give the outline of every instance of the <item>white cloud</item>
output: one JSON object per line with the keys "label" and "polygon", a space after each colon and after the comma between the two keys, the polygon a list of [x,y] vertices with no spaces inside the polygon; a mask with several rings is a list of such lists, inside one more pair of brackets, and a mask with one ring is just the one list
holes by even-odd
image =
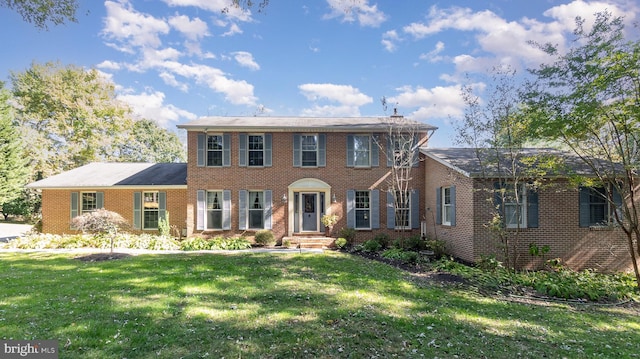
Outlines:
{"label": "white cloud", "polygon": [[385,47],[385,49],[390,52],[394,52],[397,48],[396,43],[401,41],[401,40],[396,30],[390,30],[385,32],[382,36],[381,44]]}
{"label": "white cloud", "polygon": [[118,96],[119,99],[129,104],[132,108],[134,114],[138,117],[155,121],[158,125],[164,128],[168,128],[171,123],[180,121],[182,119],[193,120],[198,117],[194,114],[170,104],[164,104],[165,93],[157,91],[152,92],[147,92],[139,94],[130,94]]}
{"label": "white cloud", "polygon": [[241,21],[251,21],[251,14],[250,10],[245,10],[238,7],[232,6],[230,0],[162,0],[170,6],[179,7],[196,7],[217,14],[222,14],[230,18]]}
{"label": "white cloud", "polygon": [[255,71],[260,69],[260,67],[258,63],[256,63],[251,53],[243,51],[233,52],[232,54],[237,62],[242,66],[250,69]]}
{"label": "white cloud", "polygon": [[159,74],[159,76],[166,84],[179,89],[180,91],[187,92],[189,88],[188,84],[183,82],[178,81],[173,74],[164,71]]}
{"label": "white cloud", "polygon": [[462,116],[465,106],[466,106],[461,96],[461,88],[457,85],[451,86],[439,86],[429,89],[421,87],[415,87],[407,86],[396,89],[400,93],[395,96],[387,98],[388,103],[398,104],[399,108],[417,108],[410,116],[417,120],[422,120],[437,119]]}
{"label": "white cloud", "polygon": [[187,15],[177,15],[169,18],[169,24],[174,28],[180,32],[188,39],[192,41],[195,41],[203,37],[209,36],[207,24],[203,21],[198,18],[194,18],[192,21]]}
{"label": "white cloud", "polygon": [[352,22],[357,21],[362,26],[377,27],[387,20],[387,16],[377,8],[377,5],[369,5],[369,0],[326,0],[332,11],[322,17],[325,19],[342,18],[342,22]]}
{"label": "white cloud", "polygon": [[325,84],[305,84],[298,86],[304,96],[309,100],[314,101],[325,99],[329,101],[336,102],[346,105],[353,106],[361,106],[373,102],[373,98],[361,93],[358,89],[348,85]]}
{"label": "white cloud", "polygon": [[111,70],[119,70],[122,68],[120,64],[116,62],[108,60],[104,60],[106,61],[103,61],[97,65],[96,66],[97,68]]}
{"label": "white cloud", "polygon": [[435,46],[435,48],[431,51],[425,54],[422,54],[418,57],[422,60],[428,60],[429,62],[434,63],[442,60],[443,58],[444,57],[438,55],[445,49],[445,45],[442,41],[438,41]]}
{"label": "white cloud", "polygon": [[120,47],[126,51],[130,51],[131,47],[147,47],[156,48],[161,45],[160,35],[167,34],[170,29],[169,25],[162,19],[158,19],[150,15],[141,13],[133,9],[129,1],[125,0],[119,2],[109,1],[105,1],[107,15],[104,21],[104,25],[102,33],[106,38],[120,42]]}

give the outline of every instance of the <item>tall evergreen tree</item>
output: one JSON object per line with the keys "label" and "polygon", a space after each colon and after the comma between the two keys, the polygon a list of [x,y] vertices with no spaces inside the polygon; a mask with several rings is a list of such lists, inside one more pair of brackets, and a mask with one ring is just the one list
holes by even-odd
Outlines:
{"label": "tall evergreen tree", "polygon": [[9,102],[10,98],[10,92],[4,89],[4,83],[0,82],[0,206],[17,198],[22,195],[22,188],[28,180],[27,162],[23,152],[23,148],[18,131],[13,121],[13,114],[12,107]]}

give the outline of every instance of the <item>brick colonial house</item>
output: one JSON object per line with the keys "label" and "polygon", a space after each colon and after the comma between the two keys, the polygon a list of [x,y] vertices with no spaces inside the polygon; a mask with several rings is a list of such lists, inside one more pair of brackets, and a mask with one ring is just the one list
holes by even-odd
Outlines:
{"label": "brick colonial house", "polygon": [[[492,168],[486,168],[483,174],[474,149],[464,148],[436,149],[422,148],[427,173],[425,177],[425,200],[427,213],[427,233],[432,238],[438,238],[446,241],[448,253],[455,257],[471,262],[476,262],[482,257],[501,253],[499,242],[486,226],[498,208],[505,215],[506,233],[517,242],[518,267],[533,269],[541,267],[543,257],[530,255],[529,246],[549,246],[549,252],[545,254],[545,259],[560,258],[563,264],[574,269],[592,268],[604,271],[624,271],[632,269],[626,237],[623,232],[611,225],[611,215],[615,208],[606,203],[600,194],[595,193],[603,189],[578,187],[567,180],[569,173],[588,177],[592,171],[574,154],[548,149],[525,149],[522,153],[524,157],[546,155],[562,159],[566,168],[560,172],[551,173],[541,180],[547,183],[534,191],[525,185],[526,178],[519,184],[521,196],[519,203],[500,203],[500,199],[493,200],[499,178]],[[521,217],[508,216],[519,205]],[[622,201],[614,196],[614,202]]]}
{"label": "brick colonial house", "polygon": [[[420,234],[420,224],[425,215],[423,194],[425,169],[423,161],[415,161],[404,210],[409,214],[398,224],[393,198],[388,192],[388,176],[393,163],[392,142],[388,134],[397,128],[387,117],[334,118],[264,117],[206,117],[177,127],[187,130],[188,164],[156,164],[94,163],[27,185],[43,191],[43,233],[74,233],[69,224],[73,216],[102,207],[119,213],[133,224],[134,230],[156,231],[158,220],[168,211],[170,223],[180,229],[184,235],[251,235],[261,229],[270,229],[278,240],[286,238],[294,242],[302,238],[324,236],[325,229],[320,220],[324,214],[336,214],[339,219],[334,228],[348,227],[358,229],[357,241],[365,241],[382,231],[391,234],[401,229],[408,234]],[[418,159],[420,144],[424,144],[436,127],[395,116],[395,122],[402,121],[403,130],[412,137],[413,152]]]}
{"label": "brick colonial house", "polygon": [[[177,127],[187,131],[188,160],[186,164],[94,163],[27,185],[42,191],[42,231],[48,233],[74,233],[69,221],[75,216],[102,207],[119,213],[130,222],[135,231],[157,231],[158,222],[168,211],[170,221],[184,236],[251,235],[261,229],[271,230],[279,241],[286,239],[294,243],[310,237],[324,237],[325,229],[320,220],[325,213],[339,216],[332,235],[340,228],[356,228],[356,241],[361,242],[385,232],[395,239],[401,230],[404,235],[423,235],[444,240],[451,255],[473,263],[484,256],[501,252],[485,225],[491,218],[492,209],[482,188],[491,184],[477,174],[477,166],[469,149],[431,149],[426,146],[436,127],[394,116],[389,117],[328,118],[274,117],[205,117]],[[564,186],[533,192],[523,200],[523,215],[520,231],[519,266],[529,268],[539,266],[541,259],[529,255],[528,244],[549,245],[548,259],[558,257],[573,268],[597,268],[603,270],[624,270],[629,268],[626,241],[619,231],[601,225],[610,209],[600,203],[590,203],[587,190],[572,188]],[[399,143],[390,139],[398,128],[411,136],[417,160],[412,166],[406,200],[398,207],[389,191],[389,178]],[[400,209],[407,215],[395,216]]]}

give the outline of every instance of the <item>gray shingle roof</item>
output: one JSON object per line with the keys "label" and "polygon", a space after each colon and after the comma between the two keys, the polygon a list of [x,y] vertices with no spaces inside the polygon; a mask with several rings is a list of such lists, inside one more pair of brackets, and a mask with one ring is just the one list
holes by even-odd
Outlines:
{"label": "gray shingle roof", "polygon": [[90,163],[90,164],[61,173],[27,185],[30,188],[65,188],[129,186],[186,186],[187,168],[187,163]]}
{"label": "gray shingle roof", "polygon": [[[480,177],[483,175],[482,166],[475,148],[421,148],[421,152],[437,161],[462,173],[470,177]],[[593,172],[587,164],[574,153],[550,148],[525,148],[518,151],[517,159],[532,158],[543,156],[554,156],[561,159],[563,164],[555,173],[548,173],[546,177],[561,176],[566,176],[570,174],[591,176]],[[497,165],[495,150],[485,149],[481,149],[479,153],[480,157],[485,164],[485,176],[499,176],[501,172],[504,177],[504,171],[499,171]],[[500,156],[500,165],[503,169],[511,166],[508,154],[503,150]],[[521,166],[525,166],[522,162],[518,162]]]}
{"label": "gray shingle roof", "polygon": [[[190,130],[202,131],[206,130],[227,131],[241,131],[245,130],[258,131],[260,130],[278,132],[299,131],[317,131],[319,130],[337,132],[366,131],[387,131],[390,121],[390,117],[219,117],[213,116],[211,117],[205,117],[183,124],[176,126],[179,128]],[[418,130],[428,131],[437,129],[437,127],[421,122],[403,118],[408,123],[417,126]]]}

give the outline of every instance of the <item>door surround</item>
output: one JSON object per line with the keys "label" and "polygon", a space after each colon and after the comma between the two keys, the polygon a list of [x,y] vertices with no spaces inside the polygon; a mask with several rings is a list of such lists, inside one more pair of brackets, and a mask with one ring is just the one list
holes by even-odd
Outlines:
{"label": "door surround", "polygon": [[319,194],[324,194],[325,201],[324,202],[324,208],[320,208],[320,196],[316,199],[318,202],[318,216],[321,213],[326,213],[329,209],[330,204],[328,199],[331,198],[331,186],[322,180],[315,178],[303,178],[292,183],[288,186],[287,195],[288,200],[287,205],[288,221],[287,236],[293,236],[295,228],[295,207],[294,194],[302,192],[304,193],[315,192]]}

